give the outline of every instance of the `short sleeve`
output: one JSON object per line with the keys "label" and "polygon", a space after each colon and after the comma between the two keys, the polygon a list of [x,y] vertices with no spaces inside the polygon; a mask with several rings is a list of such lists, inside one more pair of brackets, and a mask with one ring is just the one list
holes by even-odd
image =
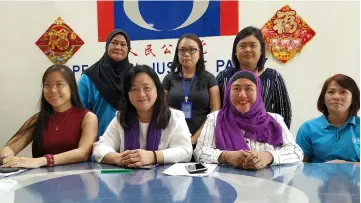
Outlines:
{"label": "short sleeve", "polygon": [[217,81],[215,77],[212,73],[208,73],[208,89],[213,87],[217,85],[218,85]]}
{"label": "short sleeve", "polygon": [[304,153],[304,157],[307,158],[311,158],[313,154],[312,146],[312,142],[310,136],[309,138],[310,133],[307,126],[307,123],[303,123],[305,124],[302,124],[297,133],[296,139],[296,143],[300,146]]}

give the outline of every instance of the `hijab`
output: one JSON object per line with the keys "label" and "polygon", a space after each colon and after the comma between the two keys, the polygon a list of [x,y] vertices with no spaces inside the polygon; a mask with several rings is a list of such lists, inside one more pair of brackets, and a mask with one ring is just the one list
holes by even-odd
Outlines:
{"label": "hijab", "polygon": [[[225,92],[223,106],[217,116],[215,132],[215,141],[217,149],[234,151],[237,150],[249,150],[249,148],[245,141],[246,138],[260,142],[267,143],[276,147],[283,145],[282,129],[278,122],[270,115],[266,112],[262,98],[262,88],[260,79],[255,73],[248,71],[240,71],[235,73],[229,81],[226,87]],[[239,112],[231,102],[230,95],[232,83],[241,78],[246,78],[256,84],[257,90],[257,96],[256,100],[252,105],[248,112],[243,113]]]}
{"label": "hijab", "polygon": [[[127,73],[133,66],[130,62],[129,64],[128,55],[131,48],[129,36],[124,30],[116,29],[110,33],[107,39],[106,43],[105,52],[102,58],[97,62],[89,68],[85,70],[84,74],[85,74],[90,78],[102,97],[110,104],[116,109],[119,109],[119,100],[124,96],[123,89],[123,84],[124,78]],[[112,40],[117,34],[123,35],[127,42],[128,49],[127,56],[121,61],[115,61],[109,57],[108,52],[108,47]]]}

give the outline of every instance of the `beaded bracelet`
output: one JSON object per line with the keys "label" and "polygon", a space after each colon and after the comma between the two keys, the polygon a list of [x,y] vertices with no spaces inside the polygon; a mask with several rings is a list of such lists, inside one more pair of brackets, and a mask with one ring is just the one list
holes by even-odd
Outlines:
{"label": "beaded bracelet", "polygon": [[47,166],[50,167],[54,166],[54,156],[52,154],[48,154],[43,156],[47,159]]}

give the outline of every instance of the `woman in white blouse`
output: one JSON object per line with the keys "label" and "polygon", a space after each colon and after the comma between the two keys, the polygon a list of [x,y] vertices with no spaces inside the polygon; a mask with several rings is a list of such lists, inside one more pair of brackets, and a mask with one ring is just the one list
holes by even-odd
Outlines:
{"label": "woman in white blouse", "polygon": [[191,136],[185,120],[183,112],[173,109],[169,109],[164,99],[164,91],[157,75],[152,68],[146,65],[137,65],[129,71],[124,81],[124,99],[120,105],[120,109],[116,116],[111,122],[103,135],[94,145],[92,158],[100,163],[113,164],[120,166],[137,167],[154,164],[162,164],[180,162],[189,162],[192,154]]}
{"label": "woman in white blouse", "polygon": [[296,143],[280,115],[273,113],[266,113],[261,94],[262,89],[260,80],[253,72],[245,71],[240,71],[233,76],[228,83],[226,87],[222,110],[209,114],[207,120],[199,138],[197,146],[194,152],[195,157],[198,162],[229,164],[236,168],[253,169],[260,169],[272,165],[300,162],[303,158],[303,153],[300,147]]}

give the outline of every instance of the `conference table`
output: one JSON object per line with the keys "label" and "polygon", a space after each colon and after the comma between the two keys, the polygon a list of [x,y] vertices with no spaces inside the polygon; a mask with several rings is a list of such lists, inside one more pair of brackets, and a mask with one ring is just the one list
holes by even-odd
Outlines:
{"label": "conference table", "polygon": [[[359,164],[348,163],[344,164],[336,164],[304,163],[269,167],[258,171],[237,169],[227,166],[218,166],[212,174],[206,177],[170,176],[163,173],[170,165],[158,166],[153,169],[136,169],[129,173],[102,173],[101,171],[107,169],[120,169],[116,166],[88,162],[75,164],[27,170],[18,174],[0,179],[0,203],[33,203],[52,202],[67,203],[98,202],[144,202],[148,203],[175,202],[190,202],[205,203],[218,202],[283,203],[289,202],[300,203],[313,203],[326,202],[349,203],[360,202],[360,169]],[[12,184],[12,188],[6,188],[8,184]]]}

